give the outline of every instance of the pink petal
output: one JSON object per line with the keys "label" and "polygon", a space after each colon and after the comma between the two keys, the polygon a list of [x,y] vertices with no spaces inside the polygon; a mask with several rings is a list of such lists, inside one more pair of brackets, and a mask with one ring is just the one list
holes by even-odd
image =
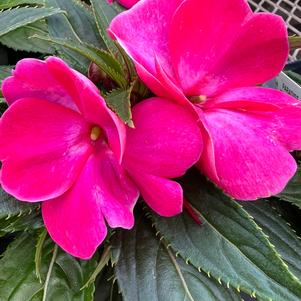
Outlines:
{"label": "pink petal", "polygon": [[144,200],[154,211],[162,216],[169,217],[176,215],[182,212],[183,202],[183,191],[180,184],[174,181],[148,174],[134,172],[131,174],[135,182],[138,186]]}
{"label": "pink petal", "polygon": [[69,91],[72,96],[72,99],[76,102],[77,106],[86,119],[90,122],[98,125],[105,131],[110,145],[112,149],[116,154],[120,161],[121,161],[123,155],[125,144],[125,125],[112,111],[108,109],[104,100],[100,95],[99,91],[92,82],[81,74],[71,69],[61,60],[54,57],[47,58],[47,65],[52,75],[60,80],[65,89]]}
{"label": "pink petal", "polygon": [[44,202],[42,207],[43,217],[46,227],[54,241],[60,245],[64,250],[73,255],[85,259],[90,258],[105,237],[107,232],[104,220],[104,216],[111,227],[119,227],[130,229],[134,223],[133,208],[137,199],[139,194],[137,189],[118,164],[114,154],[103,144],[98,146],[97,152],[90,156],[83,170],[75,184],[69,191],[56,199]]}
{"label": "pink petal", "polygon": [[124,158],[124,163],[127,169],[131,171],[140,171],[144,173],[165,177],[177,177],[183,175],[187,169],[197,162],[200,156],[202,145],[201,133],[194,115],[188,110],[174,102],[158,98],[150,98],[134,106],[133,111],[133,120],[136,127],[135,129],[128,128],[127,135],[127,143]]}
{"label": "pink petal", "polygon": [[[274,121],[272,117],[264,114],[243,113],[236,111],[217,109],[205,113],[207,127],[212,138],[215,154],[215,166],[219,179],[218,183],[215,179],[211,179],[228,194],[233,197],[242,200],[251,200],[259,198],[266,197],[279,193],[285,186],[296,170],[296,163],[287,150],[275,136],[273,131]],[[204,167],[207,158],[203,158],[203,163],[199,167],[209,178],[210,176]]]}
{"label": "pink petal", "polygon": [[[186,0],[180,7],[173,18],[170,33],[170,47],[173,64],[186,95],[214,95],[230,88],[259,84],[272,78],[282,70],[288,55],[288,44],[286,27],[282,18],[272,14],[253,14],[245,0],[208,1]],[[181,36],[181,43],[177,42]]]}
{"label": "pink petal", "polygon": [[154,75],[156,71],[155,66],[155,55],[159,58],[165,71],[169,74],[173,74],[172,70],[168,45],[168,35],[171,19],[175,11],[183,0],[145,0],[140,2],[131,9],[118,15],[112,22],[110,26],[109,31],[114,38],[115,38],[131,57],[136,62],[144,67],[149,72]]}
{"label": "pink petal", "polygon": [[100,203],[89,190],[91,177],[88,174],[92,164],[87,164],[74,186],[67,192],[61,196],[55,199],[43,202],[42,207],[43,220],[48,231],[53,240],[63,249],[74,256],[84,259],[88,259],[92,257],[96,249],[103,241],[107,235],[107,231],[102,212]]}
{"label": "pink petal", "polygon": [[250,87],[246,88],[239,88],[228,91],[214,98],[208,100],[204,105],[205,110],[212,108],[223,108],[239,110],[244,110],[269,114],[273,118],[273,122],[266,125],[273,128],[274,135],[290,151],[294,150],[301,149],[301,114],[300,116],[301,105],[300,101],[287,94],[277,90],[260,87]]}
{"label": "pink petal", "polygon": [[244,87],[230,90],[213,98],[208,99],[204,104],[204,109],[215,108],[222,108],[243,109],[255,111],[272,111],[279,110],[279,108],[286,107],[296,106],[300,105],[300,101],[289,95],[285,93],[278,90],[268,88],[260,87]]}
{"label": "pink petal", "polygon": [[3,81],[2,88],[2,92],[9,105],[20,98],[29,97],[43,99],[62,104],[75,110],[77,110],[71,95],[62,85],[60,79],[54,77],[48,69],[47,62],[35,59],[24,59],[18,62],[12,76]]}
{"label": "pink petal", "polygon": [[9,108],[2,117],[0,125],[0,157],[3,161],[1,177],[1,184],[6,191],[21,200],[28,201],[39,201],[59,196],[67,190],[73,183],[92,149],[90,142],[90,127],[79,114],[69,109],[57,104],[42,100],[26,98],[16,101]]}
{"label": "pink petal", "polygon": [[93,180],[91,190],[94,189],[99,201],[101,202],[101,210],[111,228],[120,227],[128,229],[132,228],[134,223],[133,208],[139,196],[139,191],[122,167],[119,165],[118,161],[112,151],[107,147],[103,146],[99,146],[93,165],[94,169],[93,172],[94,183]]}
{"label": "pink petal", "polygon": [[123,6],[127,8],[130,8],[134,5],[139,1],[141,0],[118,0],[119,3]]}
{"label": "pink petal", "polygon": [[297,107],[292,107],[284,108],[273,114],[274,119],[276,124],[274,128],[274,134],[278,139],[286,148],[289,151],[297,150],[301,150],[301,104]]}

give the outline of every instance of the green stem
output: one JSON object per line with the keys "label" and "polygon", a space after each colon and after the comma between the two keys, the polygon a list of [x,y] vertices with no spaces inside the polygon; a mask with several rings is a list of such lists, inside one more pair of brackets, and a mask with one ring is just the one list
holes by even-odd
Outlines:
{"label": "green stem", "polygon": [[53,268],[57,255],[58,250],[58,246],[56,245],[55,244],[52,257],[47,274],[44,286],[44,291],[42,301],[46,301],[47,295],[47,291],[49,284],[50,279]]}
{"label": "green stem", "polygon": [[111,247],[109,245],[105,247],[100,260],[96,268],[88,280],[83,286],[81,289],[82,290],[87,287],[92,283],[93,283],[98,275],[107,264],[110,258],[110,249]]}

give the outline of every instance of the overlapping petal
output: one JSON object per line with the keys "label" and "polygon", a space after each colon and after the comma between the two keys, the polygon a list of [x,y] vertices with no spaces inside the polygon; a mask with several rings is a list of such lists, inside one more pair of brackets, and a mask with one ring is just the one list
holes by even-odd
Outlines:
{"label": "overlapping petal", "polygon": [[[172,63],[182,87],[186,95],[198,95],[203,94],[207,95],[207,90],[211,87],[204,87],[207,85],[219,85],[221,80],[212,73],[212,69],[220,64],[221,60],[233,44],[233,41],[236,39],[241,26],[250,15],[251,11],[245,0],[226,0],[222,1],[216,0],[211,1],[185,0],[179,7],[173,17],[169,30],[169,46]],[[231,64],[236,63],[231,60]]]}
{"label": "overlapping petal", "polygon": [[[188,0],[181,5],[172,19],[170,31],[170,48],[173,65],[183,89],[186,95],[214,95],[231,88],[240,87],[262,83],[276,76],[283,68],[288,55],[288,46],[286,26],[282,18],[272,14],[253,14],[245,0],[208,1]],[[182,39],[179,44],[179,35]]]}
{"label": "overlapping petal", "polygon": [[[215,154],[215,166],[210,166],[216,169],[219,179],[212,179],[227,193],[233,197],[242,200],[250,200],[262,197],[267,197],[280,192],[294,174],[296,170],[296,165],[295,161],[286,148],[281,142],[275,131],[275,120],[272,115],[268,115],[264,113],[250,113],[231,110],[217,109],[207,111],[205,115],[207,127],[212,139]],[[204,163],[209,162],[204,157],[199,167],[211,178],[211,175],[205,170],[211,167],[209,166],[203,169]]]}
{"label": "overlapping petal", "polygon": [[2,89],[5,98],[9,104],[21,98],[30,97],[42,99],[61,104],[76,111],[81,112],[86,120],[92,123],[97,124],[105,130],[109,143],[121,162],[124,149],[125,141],[125,126],[119,118],[109,110],[108,110],[104,101],[95,85],[85,77],[79,73],[69,68],[67,64],[59,58],[53,57],[49,57],[46,61],[42,61],[35,59],[25,59],[19,62],[13,72],[13,76],[6,79],[3,83]]}
{"label": "overlapping petal", "polygon": [[180,185],[177,183],[168,179],[178,177],[184,174],[186,170],[198,161],[202,150],[202,145],[201,132],[196,122],[194,114],[189,110],[176,103],[165,99],[155,98],[151,98],[140,103],[133,108],[133,120],[136,128],[127,130],[127,144],[123,162],[126,168],[131,175],[138,186],[145,201],[158,213],[165,216],[170,216],[180,213],[182,209],[183,193]]}
{"label": "overlapping petal", "polygon": [[154,211],[162,216],[169,217],[176,215],[182,212],[183,206],[183,191],[181,185],[178,183],[169,179],[152,175],[145,173],[140,173],[134,170],[131,174],[142,195],[144,200]]}
{"label": "overlapping petal", "polygon": [[118,41],[132,58],[136,62],[144,67],[149,72],[154,75],[156,74],[155,61],[155,56],[158,57],[165,71],[169,74],[173,74],[170,57],[168,41],[168,34],[172,18],[174,13],[183,0],[145,0],[140,2],[131,9],[118,15],[112,22],[110,25],[109,31],[114,38]]}
{"label": "overlapping petal", "polygon": [[133,120],[136,128],[132,129],[129,128],[127,132],[127,145],[124,157],[124,164],[128,169],[142,171],[146,173],[163,177],[175,178],[180,176],[199,159],[202,148],[201,132],[196,122],[193,114],[188,110],[174,102],[159,98],[151,98],[140,103],[133,108]]}
{"label": "overlapping petal", "polygon": [[104,218],[111,227],[122,227],[130,230],[134,223],[133,209],[139,194],[137,189],[120,166],[114,155],[106,145],[103,144],[98,146],[98,151],[90,156],[87,162],[75,184],[70,190],[58,198],[44,202],[42,208],[44,221],[48,231],[53,239],[66,251],[80,258],[87,259],[91,257],[100,243],[104,240],[107,232]]}
{"label": "overlapping petal", "polygon": [[24,98],[13,103],[2,117],[0,124],[0,157],[3,161],[1,173],[1,183],[5,190],[21,200],[32,201],[39,201],[55,197],[63,193],[71,186],[92,150],[89,140],[90,125],[83,119],[81,115],[74,111],[58,104],[43,100],[30,98]]}
{"label": "overlapping petal", "polygon": [[55,78],[60,79],[61,84],[69,93],[86,120],[92,123],[99,125],[105,132],[107,136],[109,144],[121,162],[125,145],[125,126],[119,118],[111,111],[107,108],[104,100],[100,95],[98,90],[94,84],[84,76],[68,67],[68,65],[58,58],[51,57],[47,59],[47,64],[50,71]]}

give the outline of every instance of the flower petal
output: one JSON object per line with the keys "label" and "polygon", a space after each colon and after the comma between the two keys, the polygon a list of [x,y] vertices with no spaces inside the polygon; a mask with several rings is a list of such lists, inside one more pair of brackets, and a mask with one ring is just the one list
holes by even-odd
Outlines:
{"label": "flower petal", "polygon": [[180,176],[184,174],[186,170],[198,161],[202,148],[202,144],[201,133],[193,113],[174,102],[159,98],[150,98],[134,106],[133,111],[133,120],[136,127],[135,129],[128,128],[127,133],[127,143],[124,158],[124,164],[128,170],[133,171],[133,170],[162,177],[168,177],[172,178]]}
{"label": "flower petal", "polygon": [[18,62],[12,76],[4,80],[2,86],[2,92],[8,104],[12,104],[15,101],[21,98],[29,97],[42,99],[61,104],[73,109],[77,110],[76,106],[72,98],[72,94],[62,86],[60,79],[55,78],[51,73],[47,65],[47,61],[43,61],[35,59],[27,58]]}
{"label": "flower petal", "polygon": [[208,99],[203,106],[204,109],[215,108],[243,109],[247,110],[258,111],[274,111],[284,107],[298,106],[301,104],[298,100],[291,96],[285,93],[278,90],[268,88],[260,87],[245,87],[241,88],[232,89],[213,98]]}
{"label": "flower petal", "polygon": [[60,105],[43,100],[29,98],[18,100],[12,104],[2,117],[0,125],[0,157],[3,161],[1,176],[1,184],[6,191],[21,200],[28,201],[39,201],[59,196],[67,190],[71,186],[89,155],[92,149],[89,138],[90,136],[90,125],[77,113]]}
{"label": "flower petal", "polygon": [[99,245],[105,238],[107,232],[104,220],[104,216],[111,227],[119,227],[130,229],[134,223],[133,209],[139,194],[137,189],[119,165],[113,153],[103,144],[98,146],[97,152],[91,155],[78,179],[73,187],[63,195],[55,199],[44,202],[42,207],[43,217],[46,227],[54,241],[60,245],[65,251],[83,259],[87,259],[91,257]]}
{"label": "flower petal", "polygon": [[53,240],[63,249],[74,256],[84,259],[88,259],[92,257],[95,251],[105,238],[107,234],[107,230],[100,204],[89,191],[90,183],[91,178],[87,176],[91,165],[87,164],[74,186],[67,192],[61,196],[55,199],[43,202],[42,207],[43,220],[48,231]]}
{"label": "flower petal", "polygon": [[94,189],[101,204],[102,213],[103,213],[108,223],[112,228],[119,227],[130,229],[134,223],[133,208],[139,196],[139,190],[129,177],[123,168],[119,164],[113,152],[108,147],[100,146],[95,155],[94,162],[94,181],[92,181],[93,186],[91,190]]}
{"label": "flower petal", "polygon": [[[253,200],[258,198],[267,197],[279,193],[285,186],[296,170],[296,163],[288,151],[275,136],[273,131],[274,123],[273,117],[264,114],[244,113],[234,111],[218,109],[218,110],[207,111],[205,114],[207,127],[210,132],[214,146],[215,156],[215,166],[219,179],[218,183],[215,179],[211,179],[232,197],[242,200]],[[203,164],[200,164],[200,169],[209,177],[211,176],[204,167],[207,158],[203,158]]]}
{"label": "flower petal", "polygon": [[56,78],[60,79],[61,83],[70,93],[72,95],[72,99],[76,102],[77,106],[86,119],[90,122],[98,125],[105,131],[110,145],[112,149],[116,154],[120,161],[121,161],[123,155],[125,144],[125,126],[123,122],[107,107],[105,102],[95,85],[88,79],[81,74],[69,68],[68,65],[58,58],[52,57],[47,59],[48,67],[52,75]]}
{"label": "flower petal", "polygon": [[176,215],[182,212],[183,202],[183,191],[180,184],[174,181],[148,174],[133,172],[131,175],[138,186],[144,200],[154,211],[162,216],[169,217]]}
{"label": "flower petal", "polygon": [[[179,8],[174,16],[171,24],[169,43],[173,65],[185,94],[193,96],[202,95],[211,96],[231,88],[259,84],[272,78],[282,70],[288,55],[288,44],[286,27],[282,18],[273,14],[253,14],[245,0],[206,1],[192,0],[186,0]],[[181,36],[181,43],[177,42]],[[273,49],[272,53],[268,49]]]}
{"label": "flower petal", "polygon": [[134,5],[139,1],[141,0],[118,0],[119,3],[123,6],[127,8],[130,8]]}
{"label": "flower petal", "polygon": [[148,71],[155,76],[156,71],[155,64],[155,55],[159,58],[165,71],[169,74],[173,74],[171,67],[170,56],[168,46],[168,35],[171,19],[175,11],[183,0],[145,0],[139,2],[131,9],[118,15],[118,16],[114,18],[110,26],[109,31],[114,39],[115,38],[131,57],[136,62],[143,66]]}

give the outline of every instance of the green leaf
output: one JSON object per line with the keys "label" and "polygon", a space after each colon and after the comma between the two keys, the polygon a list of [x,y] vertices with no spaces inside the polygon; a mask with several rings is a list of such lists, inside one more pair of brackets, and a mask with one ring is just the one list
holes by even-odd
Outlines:
{"label": "green leaf", "polygon": [[119,74],[120,69],[120,65],[116,63],[112,57],[108,55],[108,53],[100,49],[98,49],[91,45],[69,40],[63,39],[59,39],[49,38],[38,36],[34,36],[37,38],[42,40],[49,41],[53,43],[64,47],[74,51],[86,58],[90,61],[95,63],[98,67],[114,80],[121,88],[126,88],[128,84],[124,76],[120,72]]}
{"label": "green leaf", "polygon": [[12,72],[12,70],[14,67],[15,66],[11,66],[3,65],[5,66],[0,66],[0,85],[1,87],[2,80],[10,76],[11,76]]}
{"label": "green leaf", "polygon": [[[0,66],[0,87],[1,88],[2,82],[4,79],[10,76],[11,76],[12,70],[14,67],[15,66],[11,66],[3,65],[5,66]],[[1,89],[0,89],[0,90],[1,104],[2,102],[2,97],[3,97]]]}
{"label": "green leaf", "polygon": [[[62,9],[63,8],[67,13],[63,15],[55,15],[47,18],[48,27],[50,36],[55,39],[67,39],[73,42],[78,43],[86,42],[94,45],[94,47],[102,47],[102,40],[98,33],[97,27],[91,12],[83,2],[75,0],[46,0],[46,6]],[[58,51],[58,55],[67,62],[70,66],[84,74],[87,74],[88,69],[90,62],[87,58],[69,48],[56,45]]]}
{"label": "green leaf", "polygon": [[105,99],[108,106],[127,124],[131,127],[133,127],[131,108],[130,96],[131,96],[132,87],[127,90],[123,90],[121,89],[115,90],[105,96]]}
{"label": "green leaf", "polygon": [[33,35],[37,35],[48,36],[48,29],[46,24],[44,20],[41,20],[36,22],[22,27],[8,33],[4,35],[0,38],[0,42],[6,46],[14,49],[19,50],[31,52],[38,52],[48,54],[53,54],[55,51],[55,49],[51,43],[49,42],[31,38]]}
{"label": "green leaf", "polygon": [[117,282],[115,277],[113,269],[111,266],[107,266],[102,272],[96,280],[95,285],[95,291],[94,300],[97,301],[123,301],[121,293],[119,293],[118,288]]}
{"label": "green leaf", "polygon": [[8,194],[2,189],[0,189],[0,220],[3,219],[7,219],[14,216],[19,216],[23,215],[28,214],[37,209],[39,206],[38,204],[23,202],[17,200],[13,197]]}
{"label": "green leaf", "polygon": [[56,14],[62,13],[62,11],[58,9],[48,8],[37,8],[19,7],[21,8],[16,8],[9,10],[7,10],[0,12],[0,37],[21,27],[35,22],[37,21]]}
{"label": "green leaf", "polygon": [[[85,5],[82,1],[76,0],[46,0],[46,5],[50,7],[54,7],[66,12],[64,21],[61,21],[58,19],[62,19],[62,15],[53,16],[48,18],[48,22],[50,29],[51,35],[56,38],[74,38],[75,40],[90,44],[94,46],[99,48],[103,47],[102,41],[98,31],[96,23],[90,10],[88,5]],[[67,22],[69,23],[70,27],[66,27],[66,24],[62,28],[58,25],[57,21],[59,21],[59,24]],[[66,29],[71,32],[68,32],[66,36]]]}
{"label": "green leaf", "polygon": [[91,2],[92,9],[97,25],[100,35],[101,36],[109,51],[113,54],[117,51],[117,49],[114,43],[107,33],[107,28],[108,30],[109,25],[114,17],[124,10],[122,7],[115,2],[113,4],[109,4],[108,1],[91,0],[90,3]]}
{"label": "green leaf", "polygon": [[130,231],[119,230],[113,240],[113,248],[116,249],[114,253],[119,255],[113,259],[116,263],[115,270],[117,280],[125,301],[147,300],[158,301],[180,301],[184,300],[195,301],[203,300],[210,301],[216,301],[241,300],[233,292],[219,285],[216,281],[211,279],[191,266],[186,264],[182,259],[176,257],[174,253],[166,246],[164,242],[157,239],[147,220],[141,218],[136,221],[135,228]]}
{"label": "green leaf", "polygon": [[[34,259],[35,253],[36,235],[32,234],[23,234],[17,238],[14,242],[10,244],[4,255],[0,261],[0,300],[11,301],[41,301],[44,293],[43,285],[38,280],[35,273],[35,264]],[[90,274],[95,268],[96,262],[94,258],[88,261],[80,261],[58,249],[57,257],[53,257],[54,244],[48,239],[43,250],[41,269],[41,277],[44,282],[48,273],[49,281],[47,285],[47,296],[46,300],[64,301],[68,300],[77,301],[93,301],[94,284],[83,290],[79,290],[85,282]],[[52,271],[49,267],[52,258],[54,258],[54,265]]]}
{"label": "green leaf", "polygon": [[44,4],[44,0],[1,0],[0,6],[0,10],[5,9],[6,9],[14,7],[21,5],[27,4],[36,5],[42,5]]}
{"label": "green leaf", "polygon": [[169,219],[154,215],[155,226],[169,242],[173,248],[196,267],[201,269],[210,275],[232,287],[263,300],[293,301],[301,299],[301,283],[288,269],[286,264],[282,260],[259,226],[255,223],[249,214],[237,203],[225,195],[212,184],[204,179],[196,170],[188,174],[183,181],[184,190],[188,199],[196,209],[197,213],[204,225],[200,226],[186,213]]}
{"label": "green leaf", "polygon": [[43,224],[42,220],[39,215],[38,208],[39,210],[39,205],[35,204],[31,204],[23,202],[18,201],[8,194],[1,189],[0,190],[0,237],[10,233],[40,228]]}
{"label": "green leaf", "polygon": [[295,175],[290,181],[282,192],[275,197],[281,198],[281,199],[292,203],[299,207],[301,210],[301,171],[300,167],[299,167]]}
{"label": "green leaf", "polygon": [[243,207],[255,220],[255,221],[263,230],[269,237],[270,242],[275,246],[277,250],[280,254],[283,259],[288,265],[290,270],[301,280],[301,260],[300,256],[301,252],[301,240],[274,208],[271,206],[267,200],[260,200],[255,202],[242,202],[240,203]]}

